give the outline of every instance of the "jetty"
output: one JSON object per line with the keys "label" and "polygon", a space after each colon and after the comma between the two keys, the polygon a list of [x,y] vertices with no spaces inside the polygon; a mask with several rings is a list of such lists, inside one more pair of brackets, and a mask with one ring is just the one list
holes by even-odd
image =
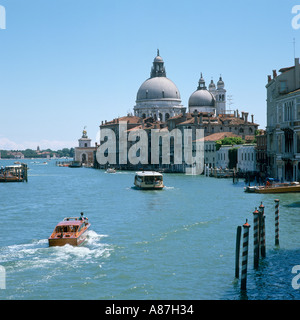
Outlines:
{"label": "jetty", "polygon": [[28,182],[28,175],[27,173],[28,169],[27,164],[23,163],[19,164],[17,164],[4,167],[0,167],[0,183],[11,182]]}

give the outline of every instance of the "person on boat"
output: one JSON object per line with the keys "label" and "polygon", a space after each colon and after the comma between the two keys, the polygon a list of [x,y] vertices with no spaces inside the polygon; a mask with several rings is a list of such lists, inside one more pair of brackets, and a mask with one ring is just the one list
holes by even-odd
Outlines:
{"label": "person on boat", "polygon": [[266,187],[270,187],[271,185],[270,181],[268,180],[267,179],[266,186]]}
{"label": "person on boat", "polygon": [[81,216],[80,216],[79,220],[85,220],[88,218],[86,217],[85,217],[83,212],[81,212]]}

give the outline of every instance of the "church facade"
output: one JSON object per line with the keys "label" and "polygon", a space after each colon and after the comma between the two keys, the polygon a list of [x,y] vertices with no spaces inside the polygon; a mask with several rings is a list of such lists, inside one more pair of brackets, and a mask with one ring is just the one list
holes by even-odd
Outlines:
{"label": "church facade", "polygon": [[[138,90],[136,98],[136,103],[133,109],[135,115],[130,115],[103,122],[100,126],[100,133],[104,129],[109,128],[115,132],[117,139],[120,135],[119,128],[119,122],[126,122],[130,126],[127,131],[127,135],[133,130],[137,130],[141,129],[147,132],[148,140],[151,141],[151,129],[167,130],[170,132],[174,129],[178,129],[183,133],[185,128],[193,130],[193,140],[196,136],[195,133],[197,129],[203,129],[205,137],[206,136],[216,133],[230,132],[243,138],[249,140],[249,136],[255,139],[255,132],[258,128],[258,124],[254,123],[252,114],[251,121],[248,117],[249,113],[243,112],[240,114],[238,110],[232,112],[226,109],[226,91],[224,82],[221,75],[216,85],[215,85],[212,79],[207,89],[202,73],[199,80],[197,88],[190,96],[188,102],[188,108],[183,106],[179,90],[173,81],[166,77],[166,72],[163,60],[158,51],[157,55],[154,59],[149,78],[143,82]],[[146,166],[141,164],[134,166],[127,164],[116,163],[116,168],[123,169],[162,169],[160,165],[155,164]],[[185,172],[186,166],[184,162],[180,165],[174,165],[171,160],[171,164],[164,168],[173,172]],[[174,149],[171,142],[170,149],[170,158],[174,159]],[[148,159],[151,159],[150,143],[149,142]],[[100,146],[106,138],[101,135]],[[118,153],[119,144],[117,140],[116,147],[116,152]],[[98,167],[104,167],[106,164],[98,164]],[[128,148],[132,144],[127,144]]]}

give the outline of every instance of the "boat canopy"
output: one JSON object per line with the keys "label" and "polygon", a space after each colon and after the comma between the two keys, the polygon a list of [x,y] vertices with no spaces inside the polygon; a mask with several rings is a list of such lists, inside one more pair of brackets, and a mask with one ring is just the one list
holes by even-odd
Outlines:
{"label": "boat canopy", "polygon": [[162,174],[158,172],[152,171],[139,171],[141,172],[136,172],[136,175],[141,176],[153,176],[162,177]]}

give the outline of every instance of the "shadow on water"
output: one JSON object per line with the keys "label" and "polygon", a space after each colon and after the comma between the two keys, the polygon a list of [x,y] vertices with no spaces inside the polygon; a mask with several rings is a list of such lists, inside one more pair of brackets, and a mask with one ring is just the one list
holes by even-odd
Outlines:
{"label": "shadow on water", "polygon": [[292,208],[300,208],[300,201],[296,201],[298,202],[294,202],[290,204],[284,205],[285,207]]}
{"label": "shadow on water", "polygon": [[296,273],[292,271],[293,267],[300,265],[300,249],[288,250],[278,248],[279,249],[268,250],[266,258],[260,260],[260,262],[258,270],[254,270],[253,265],[253,261],[251,258],[248,262],[247,285],[247,290],[240,290],[240,279],[234,279],[232,288],[220,299],[251,300],[300,300],[300,287],[299,271]]}

